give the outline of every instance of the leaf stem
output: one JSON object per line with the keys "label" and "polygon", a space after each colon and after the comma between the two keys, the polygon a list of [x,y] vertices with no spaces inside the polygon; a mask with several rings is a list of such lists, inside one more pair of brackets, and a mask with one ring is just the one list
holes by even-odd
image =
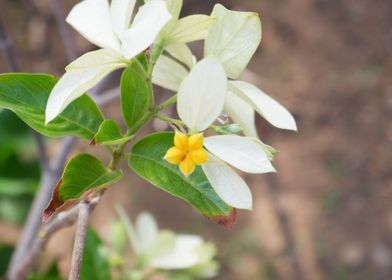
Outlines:
{"label": "leaf stem", "polygon": [[[118,169],[118,166],[124,156],[124,151],[128,143],[132,141],[133,137],[126,142],[118,146],[112,153],[112,158],[110,163],[108,167],[112,170],[114,170]],[[153,118],[156,113],[156,111],[154,110],[144,115],[144,117],[137,122],[133,127],[129,129],[126,135],[127,136],[134,136],[138,131],[141,128],[148,122]]]}
{"label": "leaf stem", "polygon": [[157,111],[160,111],[176,103],[177,99],[177,95],[174,95],[172,96],[163,102],[159,105],[157,107]]}
{"label": "leaf stem", "polygon": [[152,51],[151,58],[151,63],[149,71],[150,75],[152,72],[153,68],[161,54],[162,54],[163,50],[164,50],[165,44],[165,43],[161,41],[155,45]]}
{"label": "leaf stem", "polygon": [[[152,78],[152,70],[157,60],[161,54],[165,45],[162,42],[154,47],[149,67],[145,77],[149,85],[151,94],[149,107],[149,111],[132,127],[127,132],[126,136],[133,136],[148,122],[155,117],[181,126],[184,124],[181,121],[168,118],[165,120],[165,117],[158,115],[157,113],[162,110],[176,103],[177,99],[177,95],[174,95],[163,102],[156,107],[154,103],[152,83],[151,76]],[[112,151],[112,158],[108,166],[112,170],[117,170],[121,160],[124,156],[124,151],[128,143],[132,141],[133,137],[130,140],[120,145]],[[142,73],[145,72],[141,63],[137,59],[132,60]]]}
{"label": "leaf stem", "polygon": [[181,127],[185,124],[180,120],[164,116],[157,114],[155,116],[156,118],[166,122],[172,123],[177,125]]}

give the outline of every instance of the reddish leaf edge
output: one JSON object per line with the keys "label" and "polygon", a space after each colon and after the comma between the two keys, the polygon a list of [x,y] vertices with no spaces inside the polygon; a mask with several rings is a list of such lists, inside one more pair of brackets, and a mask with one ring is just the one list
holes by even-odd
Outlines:
{"label": "reddish leaf edge", "polygon": [[102,187],[98,187],[91,189],[87,191],[82,195],[78,198],[74,199],[70,199],[66,201],[61,200],[58,195],[58,189],[62,182],[62,179],[60,179],[53,190],[51,199],[46,207],[43,212],[42,219],[42,221],[45,225],[53,217],[59,213],[64,211],[75,205],[81,201],[87,198],[92,198],[97,193],[101,191],[102,191]]}
{"label": "reddish leaf edge", "polygon": [[226,216],[224,215],[209,217],[210,216],[205,216],[207,219],[212,221],[218,224],[223,226],[227,229],[229,229],[233,227],[237,220],[237,209],[235,208],[233,208],[229,215]]}

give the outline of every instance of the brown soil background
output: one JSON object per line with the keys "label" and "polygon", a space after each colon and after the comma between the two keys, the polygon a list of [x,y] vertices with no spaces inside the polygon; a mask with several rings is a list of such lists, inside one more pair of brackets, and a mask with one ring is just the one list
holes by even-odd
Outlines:
{"label": "brown soil background", "polygon": [[[181,201],[166,194],[144,182],[129,171],[124,180],[111,188],[93,215],[92,225],[104,236],[106,230],[105,226],[114,216],[113,205],[118,202],[126,208],[132,218],[143,210],[151,211],[158,218],[160,226],[178,231],[201,234],[204,238],[217,243],[222,269],[219,279],[239,280],[246,279],[392,279],[392,121],[392,0],[237,0],[220,2],[232,9],[259,11],[263,24],[263,43],[248,68],[254,73],[246,76],[287,107],[297,118],[299,133],[281,131],[270,126],[260,117],[257,121],[261,139],[279,150],[275,163],[279,174],[246,177],[254,194],[255,206],[252,212],[240,211],[237,224],[231,229],[227,230],[206,220]],[[47,0],[22,1],[0,0],[0,14],[7,28],[20,68],[26,72],[44,72],[61,75],[67,59]],[[47,252],[58,259],[63,272],[67,272],[68,258],[73,229],[68,229],[58,234],[50,244]],[[203,0],[184,0],[184,14],[199,12],[209,13],[215,1]],[[77,49],[81,53],[94,48],[73,32]],[[120,120],[116,103],[104,110],[106,115]],[[8,71],[4,60],[0,56],[0,72]],[[97,151],[81,143],[77,150]],[[63,1],[67,11],[75,1]],[[97,152],[107,156],[104,150]]]}

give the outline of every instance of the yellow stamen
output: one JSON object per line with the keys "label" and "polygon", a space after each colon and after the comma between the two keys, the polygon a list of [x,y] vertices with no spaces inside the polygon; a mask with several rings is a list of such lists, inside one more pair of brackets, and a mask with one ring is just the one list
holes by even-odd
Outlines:
{"label": "yellow stamen", "polygon": [[183,133],[179,132],[175,134],[174,141],[174,147],[171,147],[166,153],[164,159],[173,164],[178,164],[181,172],[186,176],[187,176],[194,172],[196,165],[201,165],[208,161],[208,156],[207,152],[203,148],[203,134],[201,133],[193,134],[189,136]]}

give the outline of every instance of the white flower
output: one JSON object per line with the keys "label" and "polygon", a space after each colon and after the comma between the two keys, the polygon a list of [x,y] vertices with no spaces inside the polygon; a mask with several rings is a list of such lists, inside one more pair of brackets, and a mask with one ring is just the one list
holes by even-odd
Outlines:
{"label": "white flower", "polygon": [[[205,48],[204,53],[205,57],[214,56],[219,60],[227,76],[232,79],[236,79],[243,71],[260,43],[261,37],[261,25],[258,15],[254,13],[229,11],[219,4],[217,4],[212,13],[215,20],[211,27],[205,42]],[[255,112],[257,112],[273,125],[279,128],[291,130],[297,130],[295,121],[291,114],[280,104],[261,90],[255,86],[246,82],[229,80],[227,88],[227,95],[225,100],[224,109],[234,121],[243,127],[245,135],[255,137],[257,137],[255,122]],[[153,73],[153,82],[161,86],[169,89],[175,91],[179,89],[181,82],[187,75],[187,70],[194,66],[194,57],[188,48],[184,44],[183,47],[169,50],[170,55],[174,57],[182,63],[182,65],[168,56],[162,55],[158,61]]]}
{"label": "white flower", "polygon": [[128,61],[150,46],[154,41],[160,31],[171,18],[170,14],[167,9],[165,1],[159,0],[152,0],[141,7],[130,24],[136,0],[112,0],[110,6],[107,0],[85,0],[76,5],[71,11],[67,18],[67,22],[72,26],[83,36],[101,49],[84,54],[66,67],[66,72],[53,89],[48,101],[46,109],[46,124],[54,119],[74,100],[93,87],[107,75],[117,69],[126,67]]}
{"label": "white flower", "polygon": [[164,230],[159,230],[156,222],[154,218],[150,213],[144,212],[139,215],[136,219],[135,225],[131,224],[123,209],[118,209],[119,214],[128,234],[132,248],[139,259],[147,266],[162,269],[186,269],[210,263],[215,255],[215,247],[211,244],[204,241],[200,236],[187,234],[176,234],[170,231]]}
{"label": "white flower", "polygon": [[[189,134],[198,136],[188,138],[188,147],[179,142],[180,138],[175,139],[175,147],[170,148],[165,158],[172,163],[186,164],[180,171],[190,174],[193,170],[195,164],[201,165],[211,185],[218,195],[228,204],[236,208],[247,209],[252,209],[252,195],[249,188],[243,179],[224,162],[226,162],[240,170],[249,173],[258,173],[275,172],[264,146],[257,138],[245,137],[234,135],[225,135],[204,137],[204,147],[209,151],[208,160],[205,159],[204,155],[200,156],[199,150],[191,149],[191,146],[201,147],[203,143],[203,138],[201,134],[195,134],[208,128],[218,117],[222,113],[227,93],[227,80],[226,75],[219,61],[214,57],[207,57],[195,65],[188,76],[184,79],[179,88],[177,100],[177,110],[181,119],[189,129]],[[197,143],[189,143],[190,139],[197,139]],[[182,152],[181,147],[185,147]]]}

